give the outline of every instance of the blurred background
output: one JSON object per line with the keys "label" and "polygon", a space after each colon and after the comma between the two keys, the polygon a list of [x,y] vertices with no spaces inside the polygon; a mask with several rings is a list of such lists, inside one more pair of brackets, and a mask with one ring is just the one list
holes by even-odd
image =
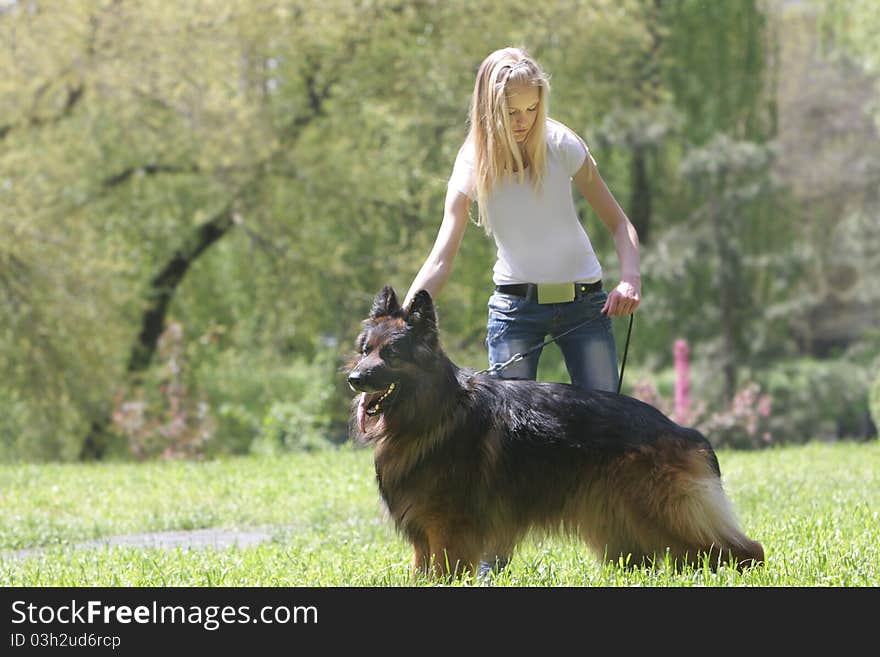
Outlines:
{"label": "blurred background", "polygon": [[[477,66],[491,50],[524,45],[551,75],[550,113],[585,137],[611,190],[640,232],[644,300],[636,316],[622,389],[707,432],[716,446],[758,448],[813,440],[875,440],[880,408],[880,38],[880,5],[874,0],[577,0],[541,2],[274,0],[0,0],[0,461],[201,458],[326,447],[346,440],[350,397],[343,371],[374,295],[387,282],[404,295],[440,228],[447,176],[466,131],[467,108]],[[486,367],[485,328],[495,245],[470,224],[449,283],[437,301],[443,345],[460,367]],[[578,195],[579,213],[611,282],[619,264],[608,232]],[[568,381],[558,350],[547,348],[539,372],[542,380]],[[627,320],[614,320],[621,354]]]}

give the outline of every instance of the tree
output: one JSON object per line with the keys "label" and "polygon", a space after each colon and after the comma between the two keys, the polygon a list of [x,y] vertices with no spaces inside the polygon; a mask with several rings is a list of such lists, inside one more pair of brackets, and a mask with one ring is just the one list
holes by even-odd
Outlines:
{"label": "tree", "polygon": [[[33,224],[38,235],[51,234],[61,220],[92,236],[98,248],[135,248],[144,239],[148,245],[133,262],[112,251],[101,264],[128,278],[129,289],[119,296],[105,290],[102,297],[120,302],[112,311],[132,312],[139,296],[143,299],[142,320],[124,369],[132,376],[148,367],[173,296],[193,262],[232,228],[236,216],[245,215],[258,201],[267,177],[286,176],[289,152],[306,127],[324,111],[322,105],[338,75],[335,64],[346,60],[359,37],[342,40],[343,52],[330,59],[315,57],[308,49],[322,52],[329,37],[355,19],[350,11],[328,30],[310,31],[322,19],[318,6],[289,10],[273,1],[254,5],[239,13],[214,3],[176,8],[124,5],[115,1],[98,7],[86,2],[68,6],[61,13],[52,3],[12,7],[1,23],[12,47],[5,53],[16,74],[8,82],[11,122],[1,128],[8,149],[2,171],[15,206],[23,208],[12,235],[23,244],[20,272],[30,272],[23,257],[39,256],[22,225]],[[92,425],[81,455],[98,457],[103,451],[99,437],[108,423],[110,390],[106,380],[75,404]],[[58,350],[62,355],[39,376],[44,379],[80,360],[62,330],[54,333],[34,319],[45,339],[35,350]],[[285,94],[273,93],[271,64],[293,40],[301,50],[286,71]],[[73,273],[97,265],[93,260],[65,258],[62,265],[48,273],[52,280],[69,282]],[[22,273],[16,281],[30,293],[36,292],[35,276]],[[140,296],[133,282],[151,269],[150,282]],[[124,364],[93,368],[114,379]],[[45,143],[51,145],[43,157],[22,159],[24,153],[38,152]],[[77,379],[62,384],[63,388],[80,390]],[[45,297],[30,307],[54,306]],[[99,272],[84,272],[86,280]],[[121,320],[105,316],[111,325]]]}
{"label": "tree", "polygon": [[[584,135],[596,155],[603,175],[643,231],[648,331],[637,332],[636,358],[663,358],[683,327],[695,348],[723,334],[735,361],[778,342],[778,333],[755,345],[756,320],[775,280],[775,262],[794,222],[783,217],[766,222],[768,188],[733,207],[764,173],[734,166],[721,178],[710,167],[726,161],[723,145],[763,144],[773,133],[771,46],[759,3],[664,2],[653,0],[494,3],[381,1],[377,2],[258,0],[238,5],[208,0],[177,4],[38,0],[8,4],[0,15],[0,219],[0,297],[8,310],[0,319],[0,402],[9,410],[0,420],[3,453],[61,459],[100,455],[109,446],[100,439],[117,392],[151,381],[156,336],[172,322],[181,326],[193,384],[214,411],[232,406],[258,428],[271,405],[294,395],[290,369],[302,365],[318,386],[339,385],[331,403],[340,425],[344,420],[347,391],[328,361],[341,361],[374,294],[386,282],[405,289],[427,254],[439,226],[446,180],[466,130],[467,107],[476,67],[490,49],[525,44],[552,74],[551,114]],[[448,285],[438,301],[446,348],[462,364],[484,365],[485,313],[495,244],[470,226]],[[578,208],[610,278],[615,276],[611,239],[583,203]],[[754,301],[741,309],[716,286],[736,275]],[[708,160],[682,176],[681,161],[697,162],[706,147]],[[686,250],[663,251],[680,235],[691,237]],[[723,252],[720,237],[733,231],[738,248]]]}
{"label": "tree", "polygon": [[693,232],[711,244],[717,276],[713,286],[719,312],[718,324],[721,334],[721,347],[718,358],[724,379],[724,398],[734,399],[738,384],[737,370],[740,365],[748,360],[747,331],[755,305],[749,297],[750,287],[743,260],[746,253],[741,236],[746,225],[745,217],[749,212],[749,204],[770,192],[766,177],[770,156],[768,149],[751,142],[735,142],[725,135],[720,136],[702,148],[692,150],[682,163],[682,174],[696,186],[698,195],[706,201],[691,217],[696,220]]}

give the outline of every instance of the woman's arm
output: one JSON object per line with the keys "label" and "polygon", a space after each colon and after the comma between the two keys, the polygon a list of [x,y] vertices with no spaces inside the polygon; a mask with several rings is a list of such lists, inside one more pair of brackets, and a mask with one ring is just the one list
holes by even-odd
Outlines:
{"label": "woman's arm", "polygon": [[628,315],[636,310],[641,301],[641,284],[639,246],[637,231],[611,193],[589,156],[580,169],[573,177],[576,186],[597,214],[603,223],[613,235],[615,246],[621,265],[621,281],[609,294],[608,299],[602,310],[610,316]]}
{"label": "woman's arm", "polygon": [[432,250],[416,276],[408,291],[403,305],[407,308],[417,292],[424,288],[435,300],[446,283],[451,271],[453,262],[458,251],[467,223],[468,215],[472,202],[469,197],[450,187],[446,195],[443,219]]}

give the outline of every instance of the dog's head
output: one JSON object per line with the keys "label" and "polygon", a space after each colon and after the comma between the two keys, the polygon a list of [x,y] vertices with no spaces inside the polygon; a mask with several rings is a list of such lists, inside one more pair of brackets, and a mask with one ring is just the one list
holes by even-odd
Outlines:
{"label": "dog's head", "polygon": [[439,353],[436,313],[430,295],[424,289],[415,295],[409,307],[400,307],[394,289],[386,285],[375,298],[369,317],[363,323],[363,328],[356,340],[358,355],[353,360],[348,375],[348,384],[352,390],[359,393],[355,414],[358,429],[363,435],[369,418],[389,412],[405,397],[414,394],[420,380],[431,368]]}

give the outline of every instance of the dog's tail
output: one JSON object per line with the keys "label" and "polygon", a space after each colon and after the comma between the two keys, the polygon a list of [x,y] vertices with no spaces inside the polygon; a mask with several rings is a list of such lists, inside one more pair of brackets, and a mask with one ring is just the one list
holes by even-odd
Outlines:
{"label": "dog's tail", "polygon": [[708,555],[713,566],[724,562],[741,569],[764,563],[764,551],[761,544],[748,538],[741,529],[732,505],[723,488],[716,457],[710,447],[687,450],[683,456],[679,468],[670,468],[666,498],[668,502],[663,510],[674,538],[680,538],[679,551],[683,550],[687,553],[677,555],[689,562],[698,562],[701,557],[693,552]]}
{"label": "dog's tail", "polygon": [[[671,528],[684,539],[684,545],[698,548],[698,552],[707,554],[712,564],[727,563],[740,568],[752,567],[764,562],[765,555],[761,544],[748,538],[741,529],[731,504],[722,487],[721,479],[716,475],[692,481],[692,490],[683,493],[678,503],[669,509]],[[683,557],[689,561],[693,555],[689,554]]]}

